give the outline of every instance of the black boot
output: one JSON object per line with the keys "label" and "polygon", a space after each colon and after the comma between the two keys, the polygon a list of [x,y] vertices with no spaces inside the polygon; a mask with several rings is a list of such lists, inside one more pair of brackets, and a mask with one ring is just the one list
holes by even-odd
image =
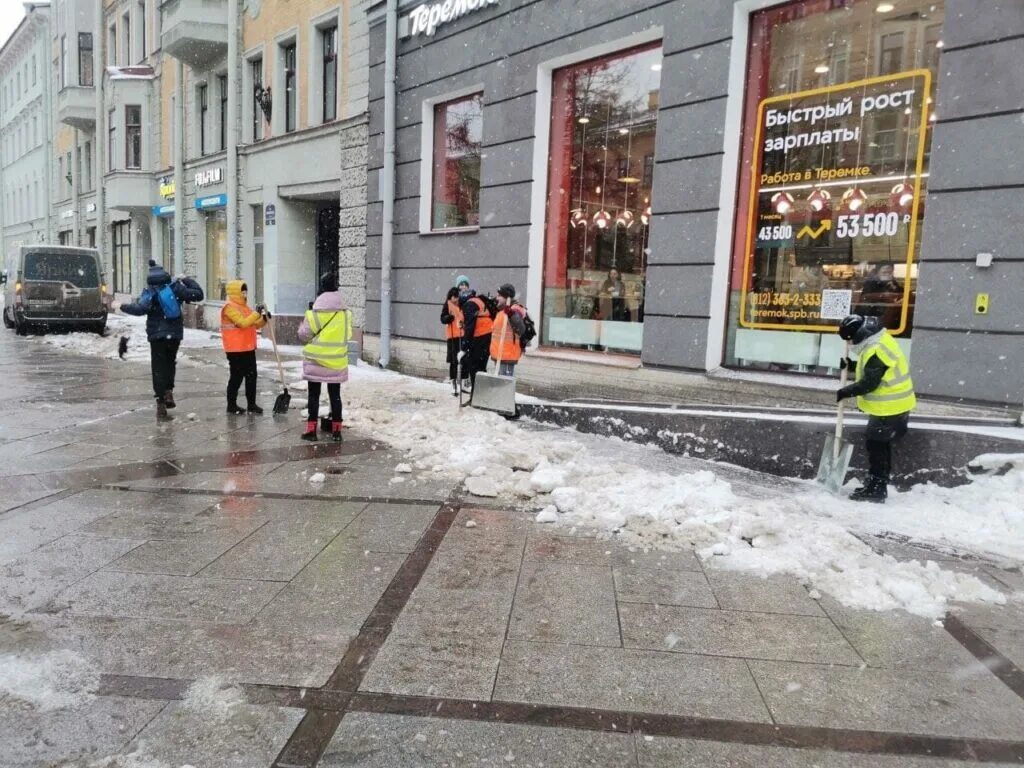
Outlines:
{"label": "black boot", "polygon": [[247,413],[255,415],[261,415],[264,413],[264,409],[256,404],[252,404],[247,407]]}
{"label": "black boot", "polygon": [[246,412],[246,410],[242,408],[235,403],[228,403],[226,412],[231,415],[244,415]]}
{"label": "black boot", "polygon": [[166,403],[162,399],[156,400],[156,409],[158,421],[169,421],[174,418],[168,412]]}
{"label": "black boot", "polygon": [[164,403],[168,409],[172,409],[176,408],[176,402],[174,399],[172,390],[166,390],[164,397]]}
{"label": "black boot", "polygon": [[864,486],[852,492],[849,498],[854,501],[862,501],[876,503],[885,503],[887,496],[887,482],[882,479],[874,477],[869,477],[865,482]]}

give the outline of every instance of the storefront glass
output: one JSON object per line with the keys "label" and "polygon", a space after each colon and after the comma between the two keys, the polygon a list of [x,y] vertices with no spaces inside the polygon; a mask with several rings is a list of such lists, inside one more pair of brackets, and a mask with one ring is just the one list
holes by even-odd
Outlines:
{"label": "storefront glass", "polygon": [[227,241],[227,226],[225,210],[222,209],[206,213],[206,253],[207,261],[206,284],[206,295],[208,299],[219,301],[226,301],[226,284],[230,278],[228,274]]}
{"label": "storefront glass", "polygon": [[661,63],[660,43],[557,70],[553,75],[551,133],[541,341],[546,345],[621,352],[638,353],[642,346],[644,295]]}
{"label": "storefront glass", "polygon": [[943,3],[918,0],[882,4],[873,0],[805,0],[753,14],[752,20],[738,212],[731,276],[731,305],[726,364],[740,367],[824,373],[836,367],[843,349],[834,329],[849,312],[878,316],[909,351],[918,273],[918,261],[928,175],[936,68],[942,43]]}

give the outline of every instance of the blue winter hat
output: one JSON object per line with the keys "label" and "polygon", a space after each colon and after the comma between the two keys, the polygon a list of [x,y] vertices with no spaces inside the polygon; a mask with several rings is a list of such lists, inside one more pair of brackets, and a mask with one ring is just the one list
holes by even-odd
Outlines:
{"label": "blue winter hat", "polygon": [[470,281],[467,275],[459,275],[456,280],[455,287],[459,287],[464,284],[469,287]]}

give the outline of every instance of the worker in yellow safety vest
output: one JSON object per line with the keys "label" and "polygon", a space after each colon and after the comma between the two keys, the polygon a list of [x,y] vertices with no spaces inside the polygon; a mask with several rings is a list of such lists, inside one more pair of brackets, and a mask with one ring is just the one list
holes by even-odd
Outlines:
{"label": "worker in yellow safety vest", "polygon": [[330,403],[330,427],[331,439],[336,442],[342,442],[342,407],[340,386],[348,380],[348,343],[352,336],[350,311],[345,308],[338,286],[336,276],[331,272],[321,278],[319,296],[307,312],[298,332],[299,339],[303,342],[303,375],[308,384],[308,401],[306,430],[302,436],[303,440],[316,441],[322,384],[326,384]]}
{"label": "worker in yellow safety vest", "polygon": [[841,367],[848,367],[855,376],[855,382],[837,391],[837,401],[856,396],[858,408],[869,417],[866,433],[866,446],[869,463],[869,476],[862,487],[854,491],[850,496],[852,500],[885,503],[892,466],[892,443],[907,433],[910,413],[916,407],[916,397],[907,359],[899,345],[882,324],[879,318],[850,315],[841,322],[838,331],[840,337],[851,344],[850,350],[857,356],[857,362],[845,357],[841,362]]}

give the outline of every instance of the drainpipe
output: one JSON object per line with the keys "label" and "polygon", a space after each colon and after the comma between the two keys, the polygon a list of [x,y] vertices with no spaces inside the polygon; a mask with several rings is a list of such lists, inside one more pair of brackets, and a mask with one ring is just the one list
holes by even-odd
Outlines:
{"label": "drainpipe", "polygon": [[96,168],[96,246],[101,256],[108,279],[113,280],[113,269],[112,254],[107,247],[107,224],[104,185],[103,179],[107,163],[107,131],[104,93],[105,79],[106,41],[104,26],[104,0],[94,0],[94,80],[96,112],[95,152]]}
{"label": "drainpipe", "polygon": [[175,67],[176,87],[173,119],[175,124],[173,152],[175,194],[174,199],[174,222],[173,264],[172,271],[176,269],[178,274],[186,274],[183,245],[184,231],[184,172],[183,168],[184,156],[185,95],[184,66],[178,58]]}
{"label": "drainpipe", "polygon": [[397,0],[387,0],[386,13],[385,79],[384,90],[384,163],[379,184],[383,205],[383,221],[381,262],[380,353],[378,365],[386,369],[390,363],[391,343],[391,300],[392,296],[391,273],[394,221],[396,101],[397,35]]}
{"label": "drainpipe", "polygon": [[72,226],[73,242],[75,246],[81,247],[80,226],[79,221],[81,216],[80,205],[80,170],[81,164],[79,138],[81,137],[77,128],[73,130],[73,147],[72,160],[73,170],[69,170],[72,180],[72,208],[74,212],[73,222]]}
{"label": "drainpipe", "polygon": [[[44,52],[42,69],[43,93],[45,112],[42,120],[45,134],[45,157],[47,202],[46,209],[46,234],[45,243],[56,243],[56,235],[53,220],[54,197],[55,191],[53,184],[53,123],[56,113],[56,105],[51,88],[51,82],[46,72],[46,64],[48,57]],[[54,36],[53,32],[55,23],[52,12],[48,12],[46,16],[47,20],[47,42],[52,41]]]}
{"label": "drainpipe", "polygon": [[238,214],[239,208],[238,189],[238,77],[240,64],[238,50],[239,21],[238,0],[228,0],[228,89],[226,143],[226,164],[228,200],[226,210],[228,245],[228,264],[233,266],[235,276],[242,276],[240,255],[238,245]]}

